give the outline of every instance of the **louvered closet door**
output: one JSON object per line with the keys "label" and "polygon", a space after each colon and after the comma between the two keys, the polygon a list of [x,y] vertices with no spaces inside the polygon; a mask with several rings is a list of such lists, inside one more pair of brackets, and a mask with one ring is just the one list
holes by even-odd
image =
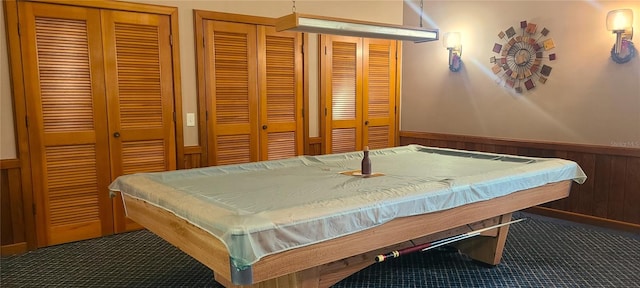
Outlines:
{"label": "louvered closet door", "polygon": [[256,29],[255,25],[210,21],[204,21],[205,45],[205,72],[206,82],[207,124],[209,165],[219,165],[252,162],[259,160],[258,147],[258,98],[256,88],[257,78]]}
{"label": "louvered closet door", "polygon": [[260,26],[258,30],[258,53],[260,104],[260,160],[271,160],[288,158],[303,154],[302,89],[302,59],[300,34],[291,32],[276,32],[275,28]]}
{"label": "louvered closet door", "polygon": [[[108,104],[109,134],[110,140],[112,180],[121,175],[143,172],[151,172],[175,170],[176,166],[175,137],[173,115],[173,83],[170,40],[170,22],[168,16],[129,12],[102,11],[102,31],[104,46],[106,89]],[[120,232],[140,228],[137,224],[125,218],[121,200],[117,198],[114,201],[115,231]]]}
{"label": "louvered closet door", "polygon": [[325,135],[326,141],[326,153],[337,153],[354,151],[362,149],[362,59],[361,55],[362,47],[362,38],[335,36],[326,36],[326,59],[330,63],[326,63],[325,77],[326,85],[326,96],[327,112]]}
{"label": "louvered closet door", "polygon": [[109,158],[106,110],[100,30],[100,15],[99,10],[25,2],[20,1],[19,6],[21,17],[21,25],[24,73],[30,149],[32,164],[33,189],[36,200],[38,246],[50,245],[102,236],[113,232],[111,203],[106,188],[110,184]]}
{"label": "louvered closet door", "polygon": [[364,48],[363,55],[363,67],[364,71],[363,92],[364,97],[363,101],[364,125],[363,138],[364,146],[368,146],[372,149],[386,148],[395,146],[396,108],[395,99],[396,83],[396,44],[394,40],[374,39],[365,39],[363,43]]}

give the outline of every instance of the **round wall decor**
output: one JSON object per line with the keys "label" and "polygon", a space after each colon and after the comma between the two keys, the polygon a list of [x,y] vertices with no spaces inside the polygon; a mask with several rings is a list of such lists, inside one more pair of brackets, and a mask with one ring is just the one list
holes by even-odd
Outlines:
{"label": "round wall decor", "polygon": [[520,31],[518,31],[512,26],[504,31],[500,31],[498,37],[502,40],[494,44],[492,51],[499,55],[490,57],[490,62],[494,64],[492,68],[493,73],[498,76],[499,82],[504,82],[504,86],[508,88],[513,89],[518,93],[522,93],[524,89],[529,90],[534,89],[538,83],[542,84],[546,83],[547,79],[550,75],[552,67],[546,64],[547,61],[552,61],[556,60],[556,54],[547,52],[555,47],[553,39],[547,37],[550,31],[545,27],[538,32],[538,25],[533,23],[527,23],[527,21],[520,21]]}

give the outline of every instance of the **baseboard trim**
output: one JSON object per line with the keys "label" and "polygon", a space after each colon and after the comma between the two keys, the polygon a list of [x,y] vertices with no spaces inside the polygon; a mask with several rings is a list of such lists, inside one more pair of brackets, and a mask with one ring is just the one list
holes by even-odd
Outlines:
{"label": "baseboard trim", "polygon": [[634,233],[640,233],[640,225],[598,217],[555,209],[539,206],[535,206],[522,211],[554,218],[585,224],[606,228]]}
{"label": "baseboard trim", "polygon": [[26,242],[22,242],[18,243],[0,246],[0,254],[2,257],[16,255],[25,253],[28,251]]}

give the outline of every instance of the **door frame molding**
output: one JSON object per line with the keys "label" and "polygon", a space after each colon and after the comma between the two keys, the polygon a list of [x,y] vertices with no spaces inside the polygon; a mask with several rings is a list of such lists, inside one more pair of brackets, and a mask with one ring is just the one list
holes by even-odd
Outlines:
{"label": "door frame molding", "polygon": [[27,250],[33,250],[46,245],[46,231],[42,231],[45,225],[36,225],[36,208],[35,197],[32,185],[31,164],[29,145],[28,127],[26,107],[25,83],[23,70],[21,44],[20,43],[18,2],[36,2],[70,6],[111,10],[156,14],[169,16],[172,39],[174,43],[171,47],[173,76],[174,118],[175,140],[177,168],[181,169],[184,164],[184,145],[183,122],[182,117],[178,117],[182,112],[182,97],[178,16],[178,8],[166,6],[138,3],[131,3],[109,0],[82,1],[64,0],[3,0],[5,17],[5,28],[7,36],[8,53],[14,116],[14,123],[16,134],[17,151],[21,167],[23,202],[25,218],[25,227],[27,242]]}
{"label": "door frame molding", "polygon": [[20,162],[22,182],[22,192],[27,249],[32,250],[38,247],[35,220],[35,205],[32,186],[31,169],[31,163],[29,145],[29,140],[27,126],[26,99],[23,74],[18,18],[18,5],[16,0],[3,1],[4,7],[7,41],[8,56],[9,64],[14,117],[14,128],[18,151],[17,155]]}

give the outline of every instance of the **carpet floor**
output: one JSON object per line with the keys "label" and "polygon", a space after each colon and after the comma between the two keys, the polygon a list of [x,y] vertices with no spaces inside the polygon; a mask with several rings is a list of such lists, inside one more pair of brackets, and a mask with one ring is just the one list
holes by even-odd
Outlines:
{"label": "carpet floor", "polygon": [[[511,226],[501,264],[491,268],[473,261],[451,248],[436,249],[423,253],[412,254],[373,265],[336,284],[335,288],[394,287],[402,288],[419,287],[640,287],[640,235],[614,231],[523,213],[516,213],[514,218],[525,217],[529,219]],[[16,256],[0,258],[0,287],[223,287],[215,281],[211,270],[150,232],[144,230],[43,248]]]}

